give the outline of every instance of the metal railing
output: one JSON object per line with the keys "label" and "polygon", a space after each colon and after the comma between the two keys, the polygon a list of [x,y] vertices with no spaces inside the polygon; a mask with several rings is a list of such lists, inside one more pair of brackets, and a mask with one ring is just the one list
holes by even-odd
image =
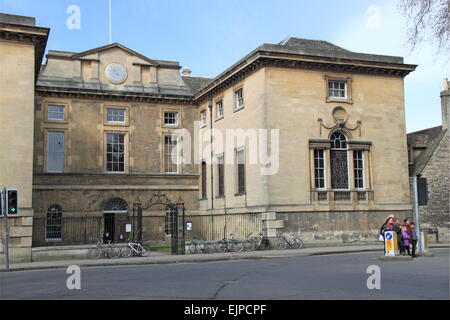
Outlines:
{"label": "metal railing", "polygon": [[32,244],[34,247],[39,246],[55,246],[64,245],[87,244],[95,243],[98,239],[102,239],[102,217],[94,217],[85,216],[81,217],[63,217],[60,219],[61,223],[57,224],[53,221],[51,225],[47,225],[48,219],[45,217],[33,217],[33,229]]}

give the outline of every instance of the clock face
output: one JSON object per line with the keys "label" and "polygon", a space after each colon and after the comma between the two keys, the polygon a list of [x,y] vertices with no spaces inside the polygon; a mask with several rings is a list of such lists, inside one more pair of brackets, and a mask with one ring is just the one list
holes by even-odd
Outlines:
{"label": "clock face", "polygon": [[115,84],[119,84],[123,82],[124,82],[127,77],[127,72],[126,68],[122,65],[118,63],[110,63],[106,68],[105,72],[108,79],[111,83]]}

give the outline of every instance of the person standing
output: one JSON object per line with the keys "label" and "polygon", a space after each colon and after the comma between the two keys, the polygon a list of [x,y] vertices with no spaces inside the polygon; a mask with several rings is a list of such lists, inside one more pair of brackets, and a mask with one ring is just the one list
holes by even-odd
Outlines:
{"label": "person standing", "polygon": [[407,251],[408,255],[411,256],[410,249],[410,241],[411,239],[407,231],[407,229],[406,225],[403,225],[401,229],[402,231],[402,244],[400,252],[401,255],[407,253],[404,251]]}

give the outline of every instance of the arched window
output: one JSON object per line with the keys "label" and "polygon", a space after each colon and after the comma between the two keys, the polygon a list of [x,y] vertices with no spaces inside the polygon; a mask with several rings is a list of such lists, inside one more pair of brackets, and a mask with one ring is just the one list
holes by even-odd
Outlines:
{"label": "arched window", "polygon": [[336,131],[330,136],[331,144],[330,160],[331,174],[331,183],[333,189],[349,189],[348,176],[348,163],[347,144],[347,140],[345,136],[342,132]]}
{"label": "arched window", "polygon": [[47,211],[46,226],[46,240],[50,241],[61,240],[62,238],[62,207],[56,204],[50,206]]}
{"label": "arched window", "polygon": [[111,198],[104,203],[103,208],[103,213],[127,213],[128,211],[128,206],[127,202],[120,198]]}

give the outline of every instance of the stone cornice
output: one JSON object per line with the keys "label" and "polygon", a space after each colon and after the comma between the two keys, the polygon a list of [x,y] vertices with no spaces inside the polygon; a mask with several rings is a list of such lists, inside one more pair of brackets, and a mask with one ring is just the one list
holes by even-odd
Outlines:
{"label": "stone cornice", "polygon": [[20,42],[24,43],[33,44],[35,47],[35,82],[37,82],[38,77],[46,46],[50,29],[46,28],[32,26],[20,25],[16,25],[4,23],[0,23],[0,39],[8,41]]}
{"label": "stone cornice", "polygon": [[112,101],[129,102],[151,103],[172,104],[193,105],[194,102],[191,96],[174,95],[166,94],[155,94],[141,93],[117,91],[107,91],[91,89],[92,90],[87,89],[67,88],[43,86],[36,86],[36,94],[40,96],[49,97],[74,98],[79,99],[104,100]]}
{"label": "stone cornice", "polygon": [[275,53],[264,51],[256,51],[252,56],[235,65],[218,77],[208,85],[195,94],[194,99],[199,104],[207,100],[232,86],[254,72],[264,67],[289,68],[293,69],[314,70],[329,72],[352,74],[356,74],[379,75],[393,77],[404,77],[411,72],[415,70],[416,65],[367,61],[321,57],[307,56],[295,54],[281,53]]}

